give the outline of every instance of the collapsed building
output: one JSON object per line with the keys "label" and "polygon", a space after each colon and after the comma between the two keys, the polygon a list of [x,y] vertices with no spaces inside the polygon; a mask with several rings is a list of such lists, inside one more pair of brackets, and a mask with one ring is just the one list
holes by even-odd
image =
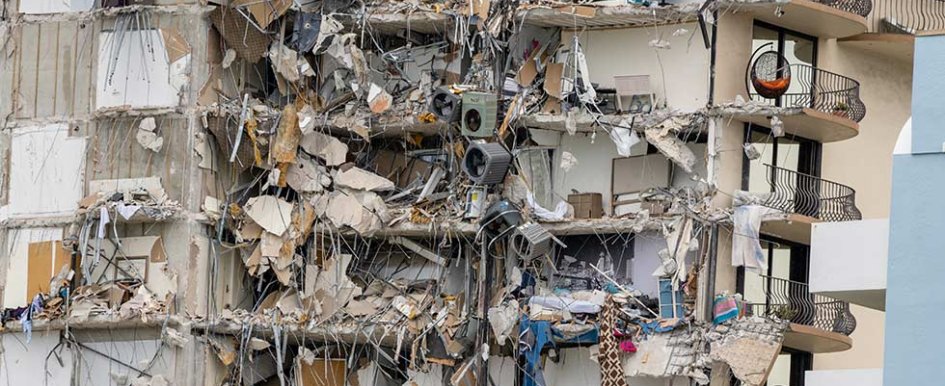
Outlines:
{"label": "collapsed building", "polygon": [[[817,42],[868,32],[866,3],[795,0],[641,1],[572,3],[546,0],[361,2],[290,0],[8,0],[3,2],[0,117],[2,121],[2,283],[5,362],[17,357],[22,369],[3,366],[4,377],[57,384],[176,385],[530,385],[591,383],[604,385],[723,384],[764,385],[783,348],[812,352],[848,350],[855,322],[846,303],[808,292],[802,266],[791,260],[789,278],[773,273],[776,246],[764,237],[809,244],[811,223],[860,219],[852,188],[820,178],[813,164],[822,143],[854,138],[867,111],[856,80],[817,68]],[[778,23],[813,35],[790,36]],[[787,166],[778,149],[796,152]]]}

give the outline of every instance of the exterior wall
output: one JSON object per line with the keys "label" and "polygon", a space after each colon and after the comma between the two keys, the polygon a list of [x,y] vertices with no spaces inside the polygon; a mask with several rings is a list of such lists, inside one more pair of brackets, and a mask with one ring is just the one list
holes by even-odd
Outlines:
{"label": "exterior wall", "polygon": [[945,270],[945,262],[941,258],[941,238],[945,228],[941,215],[945,210],[945,203],[941,199],[941,193],[945,188],[945,155],[941,151],[945,134],[940,126],[945,116],[940,103],[945,99],[944,83],[945,69],[940,65],[945,59],[945,35],[916,37],[915,78],[923,80],[915,86],[913,95],[912,154],[894,155],[893,187],[888,270],[886,344],[884,374],[884,385],[938,385],[940,363],[936,349],[945,343],[945,333],[935,323],[916,323],[920,320],[934,320],[945,316],[945,297],[940,296],[945,286],[938,273]]}
{"label": "exterior wall", "polygon": [[863,369],[861,370],[835,370],[809,371],[806,373],[805,386],[882,386],[883,369]]}

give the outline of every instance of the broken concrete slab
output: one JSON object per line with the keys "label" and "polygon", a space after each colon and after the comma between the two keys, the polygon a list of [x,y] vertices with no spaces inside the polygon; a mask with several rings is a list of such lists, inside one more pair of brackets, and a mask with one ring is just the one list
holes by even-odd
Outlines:
{"label": "broken concrete slab", "polygon": [[336,138],[319,132],[313,132],[304,136],[300,142],[300,145],[304,151],[325,161],[328,166],[337,166],[343,164],[347,158],[348,146]]}

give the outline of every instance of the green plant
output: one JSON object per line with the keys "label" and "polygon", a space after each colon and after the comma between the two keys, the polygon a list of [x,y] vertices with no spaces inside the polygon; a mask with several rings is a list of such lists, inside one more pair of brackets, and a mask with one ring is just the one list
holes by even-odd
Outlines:
{"label": "green plant", "polygon": [[777,306],[773,308],[770,312],[771,315],[783,320],[789,320],[793,318],[793,317],[797,315],[797,310],[785,305],[780,305],[782,306]]}

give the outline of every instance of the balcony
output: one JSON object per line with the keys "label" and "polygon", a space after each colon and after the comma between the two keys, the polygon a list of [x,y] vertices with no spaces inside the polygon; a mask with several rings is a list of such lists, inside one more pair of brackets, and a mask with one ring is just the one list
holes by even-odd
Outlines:
{"label": "balcony", "polygon": [[809,244],[811,239],[811,226],[815,223],[859,220],[863,217],[855,204],[855,190],[847,186],[817,177],[766,164],[767,169],[767,177],[770,187],[770,193],[762,205],[784,212],[785,215],[773,221],[765,221],[760,229],[763,233],[799,243]]}
{"label": "balcony", "polygon": [[[860,98],[860,83],[854,79],[804,64],[790,64],[791,83],[787,93],[778,98],[769,99],[753,92],[749,94],[753,102],[772,106],[787,110],[779,115],[784,123],[785,130],[792,134],[824,143],[848,139],[856,136],[859,131],[858,123],[866,116],[866,106]],[[762,126],[770,126],[770,116],[763,114],[746,114],[743,119]]]}
{"label": "balcony", "polygon": [[810,293],[808,284],[769,276],[762,276],[764,283],[765,303],[748,303],[748,312],[753,315],[775,317],[790,321],[790,326],[785,335],[783,346],[790,348],[815,353],[826,353],[844,351],[852,348],[852,340],[848,337],[856,329],[856,319],[850,311],[849,303]]}
{"label": "balcony", "polygon": [[865,33],[868,29],[866,16],[870,14],[873,5],[871,0],[802,0],[776,1],[772,0],[755,5],[749,8],[752,12],[755,19],[813,36],[828,38],[842,38]]}
{"label": "balcony", "polygon": [[925,32],[945,30],[945,1],[939,0],[882,0],[876,2],[867,20],[869,28],[868,32],[844,38],[837,40],[845,45],[862,49],[872,53],[886,56],[894,59],[907,61],[911,62],[914,54],[914,36]]}

